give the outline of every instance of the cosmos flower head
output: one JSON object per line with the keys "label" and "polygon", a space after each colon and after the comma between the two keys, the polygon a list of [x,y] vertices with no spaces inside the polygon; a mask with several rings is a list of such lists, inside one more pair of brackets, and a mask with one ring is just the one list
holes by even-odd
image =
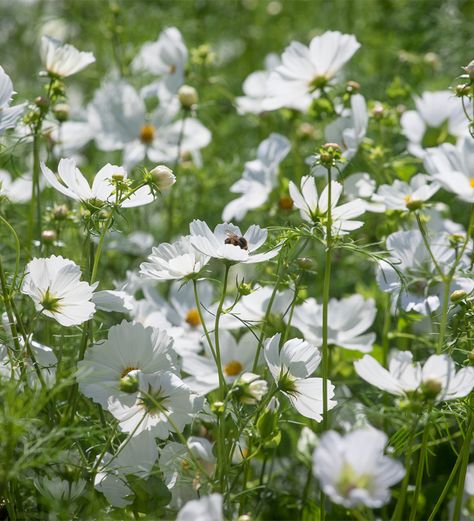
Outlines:
{"label": "cosmos flower head", "polygon": [[79,325],[91,318],[95,311],[95,306],[91,299],[97,284],[91,285],[81,280],[81,269],[73,261],[54,255],[48,258],[35,258],[29,262],[26,268],[26,274],[20,291],[31,297],[34,303],[36,310],[49,317],[54,319],[63,326]]}
{"label": "cosmos flower head", "polygon": [[240,228],[230,223],[225,223],[217,225],[213,233],[205,222],[199,220],[195,220],[190,224],[191,240],[191,244],[200,252],[210,257],[234,263],[244,263],[248,264],[257,263],[269,260],[278,254],[279,248],[277,247],[265,253],[255,253],[265,242],[267,238],[267,230],[261,228],[257,225],[250,226],[246,233],[242,234]]}
{"label": "cosmos flower head", "polygon": [[12,97],[14,93],[13,86],[11,79],[0,65],[0,136],[8,129],[14,128],[18,120],[25,110],[26,105],[25,103],[13,106],[10,106]]}
{"label": "cosmos flower head", "polygon": [[379,508],[389,502],[391,496],[389,487],[400,481],[406,472],[401,463],[383,454],[388,440],[386,434],[381,431],[371,428],[362,428],[342,436],[335,431],[328,431],[321,436],[320,442],[313,455],[313,473],[318,479],[323,490],[331,499],[334,503],[343,505],[347,508],[355,508],[362,505],[372,508]]}
{"label": "cosmos flower head", "polygon": [[65,44],[58,40],[49,36],[43,36],[41,39],[40,51],[41,59],[46,70],[51,76],[55,76],[63,78],[70,76],[80,71],[95,61],[94,55],[90,52],[84,52],[80,51],[70,44]]}

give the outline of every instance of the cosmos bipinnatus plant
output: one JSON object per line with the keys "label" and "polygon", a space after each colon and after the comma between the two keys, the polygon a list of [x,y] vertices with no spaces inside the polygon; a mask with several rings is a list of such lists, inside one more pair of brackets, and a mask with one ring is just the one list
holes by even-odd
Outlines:
{"label": "cosmos bipinnatus plant", "polygon": [[[197,9],[196,19],[209,16],[222,39],[211,45],[185,22],[181,29],[160,19],[155,41],[136,31],[135,9],[127,3],[89,5],[108,28],[90,39],[78,29],[90,17],[73,1],[70,7],[80,25],[44,23],[39,40],[42,71],[35,56],[26,77],[19,48],[0,68],[0,291],[2,306],[0,346],[0,518],[13,520],[128,519],[174,519],[180,521],[360,520],[468,520],[474,515],[474,465],[471,454],[474,426],[474,276],[474,78],[472,61],[454,81],[439,67],[437,54],[413,55],[401,49],[408,41],[400,38],[401,76],[383,76],[375,84],[364,76],[376,66],[370,37],[333,30],[286,29],[260,47],[261,31],[236,33],[247,11],[278,17],[285,4],[244,2],[227,34],[219,6]],[[157,7],[143,2],[143,15],[154,21]],[[20,3],[12,8],[21,20],[29,7]],[[419,89],[429,85],[429,66],[439,91]],[[38,51],[25,36],[28,56]],[[265,65],[257,71],[250,57]],[[184,6],[162,8],[171,14]],[[269,48],[280,54],[262,55]]]}

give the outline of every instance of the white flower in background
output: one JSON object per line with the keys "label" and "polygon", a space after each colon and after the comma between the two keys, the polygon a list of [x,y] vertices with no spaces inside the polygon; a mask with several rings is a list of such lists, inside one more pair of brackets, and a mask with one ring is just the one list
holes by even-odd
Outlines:
{"label": "white flower in background", "polygon": [[438,184],[432,181],[430,177],[423,174],[417,174],[411,178],[409,182],[404,182],[399,180],[395,180],[392,185],[382,185],[378,188],[377,193],[374,199],[384,205],[387,210],[398,210],[405,211],[414,209],[418,209],[436,193],[440,188]]}
{"label": "white flower in background", "polygon": [[436,92],[425,92],[419,97],[414,97],[416,110],[410,110],[403,113],[400,120],[402,131],[409,141],[407,148],[410,153],[416,157],[423,158],[427,148],[435,147],[445,142],[455,143],[457,139],[468,134],[468,127],[461,100],[450,91],[438,91]]}
{"label": "white flower in background", "polygon": [[201,470],[196,468],[195,463],[191,457],[190,452],[210,477],[214,473],[216,458],[213,453],[213,444],[205,438],[200,437],[190,436],[187,440],[186,446],[180,443],[169,441],[161,450],[159,456],[159,463],[160,469],[163,473],[165,483],[172,494],[172,500],[170,506],[174,508],[180,508],[185,502],[198,497],[196,487],[196,481],[202,480]]}
{"label": "white flower in background", "polygon": [[[310,377],[319,365],[321,358],[319,351],[316,347],[305,341],[297,338],[285,342],[280,351],[279,347],[281,335],[277,334],[265,342],[264,354],[269,370],[282,393],[286,396],[298,412],[304,416],[318,421],[322,421],[323,403],[323,383],[322,378]],[[334,408],[337,402],[332,400],[334,393],[334,387],[328,379],[328,410]]]}
{"label": "white flower in background", "polygon": [[[184,284],[180,281],[174,281],[170,286],[168,298],[164,299],[154,288],[148,287],[143,289],[145,298],[137,302],[133,315],[134,319],[142,323],[146,326],[159,327],[167,330],[168,334],[174,339],[174,349],[180,355],[185,357],[190,353],[196,353],[203,349],[204,332],[199,312],[196,306],[193,283]],[[213,323],[214,317],[208,310],[213,300],[213,285],[206,281],[198,281],[197,287],[201,308],[201,312],[206,323]]]}
{"label": "white flower in background", "polygon": [[[58,172],[57,176],[43,163],[41,163],[42,172],[49,184],[59,192],[68,197],[80,202],[91,202],[92,204],[100,202],[114,204],[116,199],[116,187],[113,181],[114,176],[118,176],[123,179],[127,179],[127,173],[124,168],[119,166],[108,164],[101,168],[95,176],[91,186],[77,167],[75,159],[69,158],[60,160],[58,166]],[[143,186],[136,191],[129,197],[121,196],[122,202],[119,201],[121,207],[128,208],[145,205],[154,201],[154,196],[148,186]]]}
{"label": "white flower in background", "polygon": [[155,437],[166,440],[172,432],[181,431],[187,424],[191,423],[198,409],[199,402],[191,391],[177,375],[168,371],[161,371],[150,374],[138,373],[138,394],[133,394],[134,403],[127,403],[113,395],[109,397],[107,408],[118,421],[120,429],[135,436],[144,431],[148,431]]}
{"label": "white flower in background", "polygon": [[184,279],[196,277],[207,264],[211,258],[196,250],[191,243],[190,236],[185,236],[172,243],[162,243],[157,247],[153,247],[151,255],[148,258],[148,262],[143,262],[140,266],[140,275],[146,278],[159,281]]}
{"label": "white flower in background", "polygon": [[15,92],[13,90],[13,85],[9,76],[5,73],[4,69],[0,66],[0,137],[6,129],[14,128],[18,119],[22,114],[26,106],[25,103],[10,107],[11,98]]}
{"label": "white flower in background", "polygon": [[[221,353],[222,372],[227,383],[231,384],[244,373],[251,370],[255,357],[258,340],[252,332],[248,332],[241,337],[239,341],[236,341],[232,334],[224,330],[219,333],[220,355]],[[191,375],[183,381],[195,392],[199,394],[205,394],[219,387],[218,371],[208,344],[206,342],[206,356],[190,353],[183,359],[183,371]]]}
{"label": "white flower in background", "polygon": [[96,93],[92,102],[99,119],[95,138],[98,149],[105,151],[123,150],[123,161],[126,166],[130,167],[142,161],[147,157],[150,161],[158,163],[176,161],[179,154],[196,153],[210,143],[211,137],[209,130],[205,127],[194,117],[186,117],[184,121],[180,116],[181,106],[176,96],[168,96],[160,99],[160,104],[148,117],[145,102],[133,87],[121,80],[117,80],[103,85]]}
{"label": "white flower in background", "polygon": [[118,448],[115,456],[107,452],[103,458],[94,479],[94,487],[105,496],[108,502],[113,506],[119,508],[125,507],[133,502],[133,493],[127,482],[126,475],[133,475],[145,479],[148,477],[154,464],[158,458],[158,452],[155,441],[149,432],[145,431],[140,434],[131,438],[126,439]]}
{"label": "white flower in background", "polygon": [[12,179],[11,175],[6,170],[0,170],[0,197],[4,196],[11,202],[21,204],[30,201],[32,192],[32,180],[31,175],[27,175]]}
{"label": "white flower in background", "polygon": [[234,218],[239,221],[243,219],[249,210],[261,207],[267,201],[270,194],[277,184],[279,165],[287,155],[291,147],[290,143],[287,138],[279,134],[273,133],[267,139],[260,143],[257,152],[257,159],[246,162],[244,172],[241,179],[232,185],[230,189],[231,192],[241,194],[241,196],[227,204],[223,210],[222,217],[225,221],[229,221]]}
{"label": "white flower in background", "polygon": [[319,479],[322,489],[331,499],[334,503],[343,505],[347,508],[353,508],[362,505],[372,508],[379,508],[389,502],[391,496],[389,487],[400,481],[406,472],[401,463],[384,455],[384,449],[388,439],[385,433],[372,428],[365,428],[356,430],[343,436],[335,431],[330,431],[323,434],[320,442],[313,455],[313,473]]}
{"label": "white flower in background", "polygon": [[268,383],[255,373],[245,372],[238,379],[236,384],[240,386],[242,394],[239,396],[239,400],[243,403],[252,405],[258,403],[268,391]]}
{"label": "white flower in background", "polygon": [[133,311],[135,303],[135,299],[131,295],[124,291],[110,290],[103,290],[93,293],[92,300],[98,310],[109,312],[129,313]]}
{"label": "white flower in background", "polygon": [[188,52],[180,31],[173,26],[162,31],[155,42],[146,42],[141,48],[137,55],[132,62],[132,69],[137,72],[146,71],[154,75],[159,77],[159,80],[144,88],[145,95],[154,95],[160,91],[160,87],[163,86],[171,93],[175,93],[184,82],[184,77],[185,69],[188,59]]}
{"label": "white flower in background", "polygon": [[219,494],[215,493],[208,496],[204,496],[197,500],[189,501],[179,512],[175,521],[224,521],[223,512],[223,497]]}
{"label": "white flower in background", "polygon": [[[421,232],[417,230],[395,232],[387,237],[386,248],[392,255],[385,261],[380,261],[377,276],[377,282],[382,290],[392,294],[392,302],[394,311],[399,302],[404,311],[414,311],[426,315],[438,309],[442,299],[443,287],[437,278],[437,271],[432,258],[425,246]],[[444,274],[448,273],[455,259],[456,253],[449,240],[449,233],[434,233],[429,238],[430,247],[434,258]],[[469,292],[474,289],[473,281],[461,276],[460,272],[469,265],[466,255],[459,262],[458,271],[455,275],[450,292],[459,289],[464,289]],[[399,271],[405,280],[400,279]]]}
{"label": "white flower in background", "polygon": [[148,254],[151,250],[155,240],[152,234],[138,230],[126,235],[122,233],[108,230],[106,241],[107,249],[110,249],[119,251],[135,257],[142,257]]}
{"label": "white flower in background", "polygon": [[47,498],[50,501],[55,503],[60,502],[74,502],[82,493],[87,483],[85,480],[81,479],[73,481],[65,480],[55,476],[51,478],[43,477],[35,482],[36,487],[43,497]]}
{"label": "white flower in background", "polygon": [[64,44],[60,41],[48,36],[41,37],[40,51],[41,59],[47,72],[52,75],[62,77],[68,77],[80,71],[90,64],[95,62],[95,58],[92,52],[81,52],[73,46],[69,44]]}
{"label": "white flower in background", "polygon": [[451,400],[467,396],[474,387],[474,367],[465,367],[456,372],[454,361],[448,355],[431,355],[423,365],[419,362],[414,363],[412,352],[391,350],[388,370],[383,367],[371,355],[367,355],[353,364],[358,375],[366,381],[382,390],[401,397],[409,397],[414,393],[424,394],[428,397],[437,401]]}
{"label": "white flower in background", "polygon": [[349,176],[344,180],[344,196],[350,201],[357,199],[360,199],[364,203],[366,211],[380,213],[385,211],[385,205],[376,200],[376,190],[377,188],[375,180],[366,172],[359,173],[356,173]]}
{"label": "white flower in background", "polygon": [[35,305],[36,310],[49,317],[53,318],[63,326],[79,325],[91,318],[95,311],[95,306],[92,301],[92,295],[97,284],[91,285],[84,281],[80,281],[81,273],[80,267],[72,261],[59,256],[53,256],[46,258],[35,258],[28,263],[21,290],[25,294],[31,297]]}
{"label": "white flower in background", "polygon": [[[323,224],[327,221],[328,215],[328,201],[329,193],[327,185],[319,197],[314,176],[303,176],[301,180],[300,189],[291,181],[289,185],[289,191],[295,207],[300,210],[300,214],[302,219],[310,223],[319,222]],[[336,235],[343,235],[350,231],[357,229],[363,226],[363,222],[354,220],[353,219],[360,216],[365,213],[365,206],[361,199],[355,199],[347,203],[337,206],[343,190],[343,186],[339,183],[335,181],[331,181],[331,207],[330,212],[332,223],[332,233]]]}
{"label": "white flower in background", "polygon": [[467,137],[459,142],[457,146],[448,143],[435,148],[427,150],[424,160],[425,167],[428,173],[445,189],[457,195],[461,200],[472,203],[474,202],[474,138]]}
{"label": "white flower in background", "polygon": [[79,362],[78,367],[77,379],[81,392],[103,407],[107,407],[109,398],[113,396],[118,400],[128,404],[134,404],[138,392],[139,378],[139,373],[148,374],[160,371],[177,370],[176,355],[172,347],[173,342],[166,332],[158,329],[146,328],[142,324],[128,322],[124,320],[118,325],[112,326],[109,330],[107,340],[94,345],[87,350],[83,361]]}
{"label": "white flower in background", "polygon": [[[335,299],[330,299],[328,306],[328,344],[364,352],[370,352],[376,337],[375,333],[365,333],[373,324],[376,314],[376,308],[374,299],[365,299],[360,295],[356,294],[339,300]],[[302,304],[294,308],[293,325],[301,331],[307,340],[313,343],[318,347],[322,345],[322,305],[318,304],[315,299],[309,298]]]}
{"label": "white flower in background", "polygon": [[323,35],[313,38],[308,47],[298,42],[292,42],[285,50],[282,56],[282,63],[270,75],[268,82],[268,98],[264,104],[265,110],[272,110],[284,107],[306,111],[310,105],[313,98],[318,95],[317,91],[331,83],[337,74],[359,48],[359,44],[353,35],[343,34],[337,31],[327,31]]}
{"label": "white flower in background", "polygon": [[470,496],[474,496],[474,463],[472,463],[468,465],[466,472],[465,482],[464,489],[466,493]]}
{"label": "white flower in background", "polygon": [[[227,329],[234,329],[256,324],[260,322],[264,319],[271,300],[274,288],[270,286],[264,286],[262,287],[256,286],[250,294],[242,296],[238,302],[232,308],[231,313],[224,314],[221,318],[220,327]],[[272,303],[270,316],[274,317],[282,317],[290,308],[293,296],[291,289],[290,290],[276,291]],[[228,306],[232,306],[233,302],[229,301]]]}
{"label": "white flower in background", "polygon": [[250,264],[266,261],[274,257],[278,254],[280,248],[276,247],[265,253],[255,253],[265,242],[267,238],[267,230],[261,228],[257,225],[253,225],[248,228],[247,232],[243,235],[239,228],[231,223],[217,224],[213,233],[205,222],[199,220],[195,220],[190,224],[191,240],[191,244],[200,252],[210,257],[232,262],[238,262]]}
{"label": "white flower in background", "polygon": [[249,113],[256,114],[260,114],[265,111],[264,104],[267,97],[267,86],[270,74],[281,62],[278,55],[271,53],[265,57],[265,70],[256,71],[247,76],[243,84],[242,89],[245,95],[236,98],[237,109],[239,114],[245,114]]}

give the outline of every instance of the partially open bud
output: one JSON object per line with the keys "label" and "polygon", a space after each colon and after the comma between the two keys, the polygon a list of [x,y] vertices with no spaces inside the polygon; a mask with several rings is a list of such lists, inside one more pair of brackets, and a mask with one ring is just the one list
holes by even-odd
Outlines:
{"label": "partially open bud", "polygon": [[65,103],[57,103],[53,108],[53,113],[56,118],[59,122],[63,122],[68,120],[69,116],[69,107],[70,106]]}
{"label": "partially open bud", "polygon": [[198,103],[199,99],[198,93],[194,87],[188,85],[184,85],[179,88],[178,93],[178,97],[179,101],[183,107],[188,109],[192,107]]}
{"label": "partially open bud", "polygon": [[474,80],[474,60],[473,60],[465,67],[463,67],[463,70],[468,74],[470,79],[473,80]]}
{"label": "partially open bud", "polygon": [[238,291],[240,295],[245,296],[250,294],[251,292],[252,294],[252,287],[251,283],[247,283],[243,282],[238,286]]}
{"label": "partially open bud", "polygon": [[422,383],[422,390],[424,395],[426,399],[430,400],[434,399],[438,396],[442,389],[442,383],[437,379],[428,379]]}
{"label": "partially open bud", "polygon": [[242,393],[240,396],[240,402],[247,404],[254,404],[260,401],[264,395],[268,392],[268,385],[266,381],[260,378],[260,376],[249,372],[245,372],[239,377],[237,384],[240,388]]}
{"label": "partially open bud", "polygon": [[171,169],[164,165],[158,165],[150,171],[150,175],[151,175],[156,186],[161,190],[165,190],[169,188],[176,182],[176,178]]}
{"label": "partially open bud", "polygon": [[221,414],[224,412],[225,406],[224,402],[220,401],[215,401],[210,406],[212,411],[216,414]]}
{"label": "partially open bud", "polygon": [[55,231],[53,230],[43,230],[41,234],[41,235],[43,242],[47,243],[51,243],[55,241],[57,237],[57,235]]}
{"label": "partially open bud", "polygon": [[341,159],[341,150],[340,146],[336,143],[325,143],[319,150],[319,159],[321,164],[327,168],[333,166],[337,161]]}
{"label": "partially open bud", "polygon": [[451,293],[450,300],[453,302],[458,302],[466,298],[467,296],[467,292],[464,290],[456,290]]}

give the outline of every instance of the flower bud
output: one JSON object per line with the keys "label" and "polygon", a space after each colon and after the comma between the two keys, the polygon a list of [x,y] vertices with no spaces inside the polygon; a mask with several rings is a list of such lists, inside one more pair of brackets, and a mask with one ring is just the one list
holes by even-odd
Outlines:
{"label": "flower bud", "polygon": [[139,385],[138,378],[138,370],[132,370],[127,374],[120,379],[119,387],[122,392],[129,393],[135,393],[138,389]]}
{"label": "flower bud", "polygon": [[49,104],[49,103],[48,99],[42,96],[39,96],[34,99],[34,101],[35,105],[41,109],[45,109],[48,108]]}
{"label": "flower bud", "polygon": [[360,83],[351,80],[347,82],[346,87],[346,92],[351,93],[351,94],[360,90]]}
{"label": "flower bud", "polygon": [[119,172],[112,175],[112,180],[116,182],[120,182],[124,180],[125,177],[124,174]]}
{"label": "flower bud", "polygon": [[63,122],[68,120],[69,116],[69,107],[70,106],[65,103],[57,103],[53,108],[53,113],[56,118],[59,122]]}
{"label": "flower bud", "polygon": [[239,377],[237,384],[241,388],[242,392],[240,399],[241,402],[247,404],[254,404],[261,400],[264,395],[268,392],[268,386],[267,382],[259,377],[260,376],[250,372],[245,372]]}
{"label": "flower bud", "polygon": [[319,150],[319,160],[321,164],[327,168],[333,166],[337,161],[341,159],[341,150],[340,146],[336,143],[325,143]]}
{"label": "flower bud", "polygon": [[468,74],[470,79],[473,80],[474,80],[474,60],[473,60],[465,67],[463,67],[463,70]]}
{"label": "flower bud", "polygon": [[291,210],[293,207],[293,200],[288,196],[281,196],[279,200],[279,208],[283,210]]}
{"label": "flower bud", "polygon": [[189,109],[190,108],[198,103],[199,99],[198,93],[194,87],[188,85],[184,85],[179,88],[178,93],[178,98],[183,108]]}
{"label": "flower bud", "polygon": [[158,165],[150,171],[150,175],[151,175],[156,186],[161,190],[165,190],[169,188],[176,182],[176,178],[171,169],[164,165]]}
{"label": "flower bud", "polygon": [[411,199],[410,200],[406,202],[406,206],[409,211],[415,211],[421,209],[423,206],[423,200]]}
{"label": "flower bud", "polygon": [[56,240],[57,236],[56,232],[53,230],[43,230],[41,234],[41,235],[43,242],[50,243],[54,242]]}
{"label": "flower bud", "polygon": [[456,290],[451,293],[450,300],[453,302],[457,302],[466,298],[467,296],[467,292],[464,290]]}
{"label": "flower bud", "polygon": [[238,291],[240,295],[245,296],[250,294],[251,292],[252,294],[252,287],[251,283],[247,283],[243,282],[238,286]]}
{"label": "flower bud", "polygon": [[471,89],[469,85],[467,84],[458,84],[454,89],[455,94],[457,97],[461,97],[465,96],[469,94]]}
{"label": "flower bud", "polygon": [[224,402],[220,401],[216,401],[211,404],[211,411],[212,411],[216,414],[222,414],[224,411],[225,406]]}
{"label": "flower bud", "polygon": [[57,205],[53,207],[52,212],[53,218],[58,221],[65,220],[67,217],[69,213],[69,209],[68,208],[65,204],[60,204],[62,205]]}
{"label": "flower bud", "polygon": [[371,114],[374,119],[382,119],[385,113],[385,110],[382,104],[378,102],[377,102],[372,109]]}
{"label": "flower bud", "polygon": [[297,263],[298,267],[304,270],[310,270],[314,268],[314,263],[312,259],[307,257],[301,257],[297,259]]}

